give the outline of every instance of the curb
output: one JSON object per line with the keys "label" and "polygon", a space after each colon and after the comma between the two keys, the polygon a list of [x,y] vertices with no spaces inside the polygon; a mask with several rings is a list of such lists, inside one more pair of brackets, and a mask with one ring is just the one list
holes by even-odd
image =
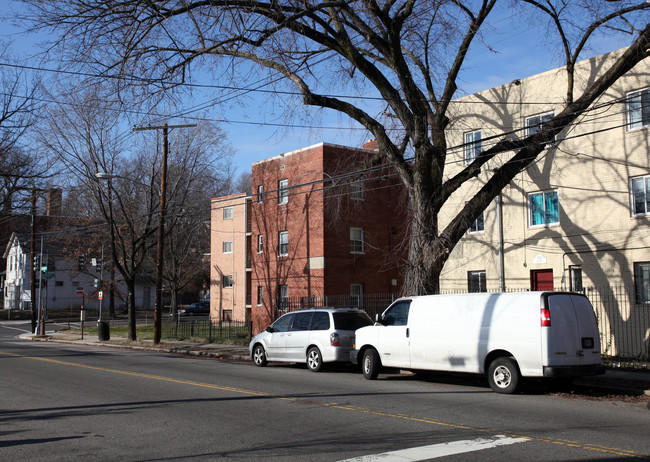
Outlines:
{"label": "curb", "polygon": [[51,336],[36,337],[30,334],[19,336],[23,340],[58,343],[76,345],[99,346],[112,348],[127,349],[138,351],[149,351],[165,353],[204,357],[208,357],[216,359],[226,359],[244,361],[251,361],[246,349],[246,353],[226,349],[225,351],[216,351],[198,347],[197,349],[177,347],[173,347],[138,345],[131,345],[96,341],[98,342],[72,339],[58,338]]}

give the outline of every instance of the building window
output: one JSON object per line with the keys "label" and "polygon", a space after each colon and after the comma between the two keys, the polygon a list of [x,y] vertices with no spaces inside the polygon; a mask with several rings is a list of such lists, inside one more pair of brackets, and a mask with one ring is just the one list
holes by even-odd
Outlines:
{"label": "building window", "polygon": [[540,114],[535,116],[529,117],[525,119],[526,135],[527,137],[535,134],[541,131],[545,123],[551,120],[554,116],[554,112],[547,112],[549,113]]}
{"label": "building window", "polygon": [[364,179],[358,179],[351,182],[349,186],[350,195],[350,199],[355,200],[364,200]]}
{"label": "building window", "polygon": [[638,129],[650,126],[650,87],[639,91],[632,92],[627,95],[627,108],[628,130]]}
{"label": "building window", "polygon": [[473,222],[468,231],[469,234],[478,233],[484,232],[484,213],[482,212],[477,219]]}
{"label": "building window", "polygon": [[223,218],[224,220],[228,220],[233,219],[233,207],[231,206],[229,207],[224,207],[223,212]]}
{"label": "building window", "polygon": [[650,214],[650,175],[642,177],[630,179],[630,196],[631,200],[632,216],[645,216]]}
{"label": "building window", "polygon": [[481,131],[472,131],[464,134],[464,158],[466,163],[470,163],[479,156],[482,150],[481,135]]}
{"label": "building window", "polygon": [[486,274],[485,269],[481,271],[468,271],[468,292],[472,293],[479,292],[486,292]]}
{"label": "building window", "polygon": [[232,253],[233,251],[233,241],[223,241],[222,244],[223,253],[225,254],[228,253]]}
{"label": "building window", "polygon": [[263,304],[263,286],[258,286],[257,289],[257,305],[260,306]]}
{"label": "building window", "polygon": [[280,232],[279,233],[279,246],[278,250],[281,257],[288,256],[288,231],[282,231]]}
{"label": "building window", "polygon": [[288,202],[288,180],[286,179],[282,179],[284,180],[279,180],[278,185],[278,203],[281,204],[287,204]]}
{"label": "building window", "polygon": [[233,317],[232,310],[223,310],[222,315],[222,321],[225,322],[231,322],[233,321]]}
{"label": "building window", "polygon": [[262,203],[263,201],[263,185],[259,184],[257,189],[258,199],[258,203]]}
{"label": "building window", "polygon": [[364,285],[359,283],[354,283],[350,285],[351,305],[352,307],[361,308],[363,307],[364,289]]}
{"label": "building window", "polygon": [[289,307],[289,285],[280,285],[278,288],[278,301],[279,307],[281,311],[288,311]]}
{"label": "building window", "polygon": [[583,292],[582,275],[582,270],[581,266],[575,265],[569,266],[570,278],[570,290],[574,292]]}
{"label": "building window", "polygon": [[545,192],[536,193],[528,195],[529,221],[529,227],[542,226],[547,226],[559,223],[559,201],[557,191],[547,191]]}
{"label": "building window", "polygon": [[350,253],[355,254],[364,254],[364,233],[362,228],[350,228]]}
{"label": "building window", "polygon": [[640,262],[634,264],[634,274],[636,293],[636,298],[637,304],[650,304],[650,262]]}
{"label": "building window", "polygon": [[258,253],[262,253],[263,251],[263,235],[261,234],[258,235],[257,246],[257,251]]}
{"label": "building window", "polygon": [[64,281],[55,281],[55,285],[56,287],[60,287],[64,286]]}
{"label": "building window", "polygon": [[231,275],[227,275],[229,276],[223,276],[223,288],[232,288],[233,286],[233,276]]}

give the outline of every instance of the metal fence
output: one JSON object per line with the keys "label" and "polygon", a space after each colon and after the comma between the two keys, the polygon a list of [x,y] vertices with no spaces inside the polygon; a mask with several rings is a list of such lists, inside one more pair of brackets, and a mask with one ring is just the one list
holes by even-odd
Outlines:
{"label": "metal fence", "polygon": [[[586,287],[583,292],[589,299],[594,308],[599,327],[603,358],[613,362],[618,361],[631,362],[647,369],[650,359],[650,303],[636,303],[635,289],[623,286]],[[393,294],[365,294],[361,296],[342,295],[336,296],[285,298],[276,300],[275,310],[276,318],[287,312],[314,307],[328,306],[338,308],[346,307],[363,309],[373,320],[377,313],[383,312],[399,295]],[[467,293],[466,290],[443,291],[443,293]],[[508,292],[524,292],[530,289],[509,289]]]}
{"label": "metal fence", "polygon": [[252,335],[252,324],[241,321],[234,321],[217,323],[213,323],[209,320],[190,320],[181,319],[171,322],[166,322],[162,324],[161,337],[168,340],[180,340],[201,339],[210,343],[215,341],[237,339],[250,339]]}

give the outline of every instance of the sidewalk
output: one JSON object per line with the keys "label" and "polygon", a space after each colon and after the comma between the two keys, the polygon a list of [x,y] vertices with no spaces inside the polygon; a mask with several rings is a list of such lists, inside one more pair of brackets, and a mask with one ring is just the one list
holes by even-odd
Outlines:
{"label": "sidewalk", "polygon": [[[124,348],[136,350],[157,351],[166,353],[183,354],[208,357],[225,360],[242,361],[250,361],[249,351],[247,346],[220,344],[208,344],[177,341],[163,341],[156,345],[150,340],[140,340],[136,342],[131,342],[125,338],[112,338],[108,341],[99,341],[98,335],[85,335],[82,340],[80,334],[67,334],[55,332],[42,337],[35,336],[31,333],[21,334],[20,338],[26,340],[55,342],[73,344],[92,345],[117,348]],[[605,374],[597,376],[579,378],[574,381],[574,385],[585,388],[593,388],[606,393],[639,396],[644,395],[650,397],[650,370],[632,370],[608,368]]]}

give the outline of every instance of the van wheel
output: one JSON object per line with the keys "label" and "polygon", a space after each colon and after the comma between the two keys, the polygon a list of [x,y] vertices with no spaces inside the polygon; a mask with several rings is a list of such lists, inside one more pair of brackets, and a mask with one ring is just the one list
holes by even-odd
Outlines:
{"label": "van wheel", "polygon": [[520,374],[516,363],[512,358],[500,357],[490,363],[488,370],[487,379],[492,390],[498,393],[511,394],[517,390],[520,379]]}
{"label": "van wheel", "polygon": [[256,366],[263,367],[267,365],[267,359],[265,350],[263,346],[258,344],[254,347],[253,352],[253,361]]}
{"label": "van wheel", "polygon": [[364,352],[362,362],[362,371],[365,378],[369,380],[374,380],[378,377],[379,371],[381,367],[381,362],[378,353],[375,349],[371,348]]}
{"label": "van wheel", "polygon": [[318,372],[322,370],[323,365],[322,356],[320,351],[317,347],[313,347],[308,350],[307,357],[307,366],[310,371],[314,372]]}

